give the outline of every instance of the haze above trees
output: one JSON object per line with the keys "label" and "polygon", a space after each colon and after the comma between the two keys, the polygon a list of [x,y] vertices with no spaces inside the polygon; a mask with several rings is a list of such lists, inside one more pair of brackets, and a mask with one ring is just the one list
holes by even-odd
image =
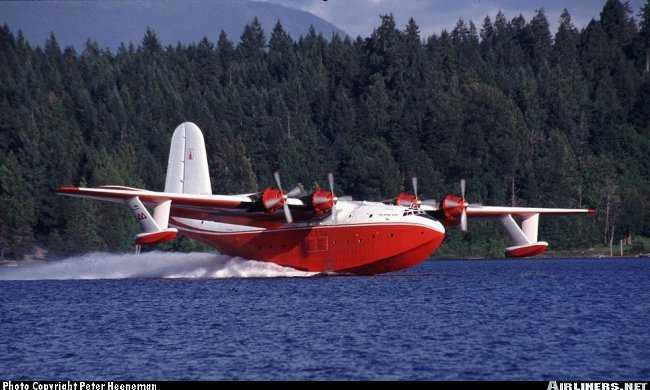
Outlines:
{"label": "haze above trees", "polygon": [[123,43],[128,46],[131,42],[138,45],[148,27],[156,31],[159,41],[164,45],[182,43],[187,44],[197,42],[205,36],[215,39],[221,29],[236,41],[245,25],[256,16],[263,27],[270,32],[277,20],[281,20],[286,31],[296,36],[305,35],[311,26],[328,37],[335,32],[343,34],[336,26],[310,13],[270,2],[242,0],[131,0],[127,2],[120,0],[87,1],[83,0],[42,0],[38,1],[0,1],[0,24],[6,23],[14,32],[22,31],[26,39],[33,45],[43,45],[51,32],[55,33],[60,46],[73,46],[78,50],[83,50],[87,39],[93,39],[101,49],[108,48],[114,51]]}

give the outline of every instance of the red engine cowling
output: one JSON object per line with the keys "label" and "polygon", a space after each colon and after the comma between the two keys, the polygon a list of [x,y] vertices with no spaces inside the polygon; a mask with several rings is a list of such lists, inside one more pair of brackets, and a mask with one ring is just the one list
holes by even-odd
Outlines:
{"label": "red engine cowling", "polygon": [[261,200],[264,207],[268,213],[272,213],[280,209],[284,206],[285,200],[283,193],[279,189],[271,187],[267,187],[262,193]]}
{"label": "red engine cowling", "polygon": [[407,207],[410,207],[414,205],[417,205],[418,201],[418,198],[414,195],[409,193],[403,192],[396,197],[395,202],[396,205]]}
{"label": "red engine cowling", "polygon": [[467,204],[464,199],[458,196],[454,195],[447,195],[441,200],[440,205],[440,209],[442,212],[444,219],[444,224],[448,226],[453,225],[460,223],[461,216],[463,209],[467,207]]}
{"label": "red engine cowling", "polygon": [[326,190],[320,189],[316,189],[313,193],[311,197],[311,201],[314,212],[318,215],[322,215],[330,211],[334,205],[334,197],[332,192]]}

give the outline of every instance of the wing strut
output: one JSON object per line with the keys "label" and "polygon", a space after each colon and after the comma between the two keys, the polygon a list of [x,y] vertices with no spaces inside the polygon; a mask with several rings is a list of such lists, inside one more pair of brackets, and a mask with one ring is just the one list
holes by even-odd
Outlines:
{"label": "wing strut", "polygon": [[170,212],[171,200],[168,200],[154,206],[154,216],[153,218],[137,196],[128,199],[126,202],[144,232],[137,235],[135,241],[137,245],[162,243],[174,239],[178,233],[177,229],[168,227],[169,216]]}

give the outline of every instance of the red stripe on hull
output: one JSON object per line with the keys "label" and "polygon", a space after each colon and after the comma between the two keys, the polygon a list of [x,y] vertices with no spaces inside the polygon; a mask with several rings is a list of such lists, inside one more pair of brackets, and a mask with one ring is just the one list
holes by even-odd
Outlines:
{"label": "red stripe on hull", "polygon": [[232,234],[212,234],[189,230],[185,230],[181,224],[175,223],[182,234],[210,245],[227,255],[272,262],[281,265],[312,272],[341,272],[367,275],[394,271],[416,265],[430,257],[444,240],[444,234],[425,226],[413,224],[378,225],[343,225],[304,229],[282,229]]}

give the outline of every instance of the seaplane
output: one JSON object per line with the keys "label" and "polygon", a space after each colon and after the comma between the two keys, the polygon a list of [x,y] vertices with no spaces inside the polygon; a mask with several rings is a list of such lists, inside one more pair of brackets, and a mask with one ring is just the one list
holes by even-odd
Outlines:
{"label": "seaplane", "polygon": [[505,252],[506,257],[526,257],[538,255],[548,250],[548,242],[538,240],[539,215],[566,215],[595,213],[593,209],[544,208],[487,206],[469,203],[465,198],[465,181],[461,180],[461,195],[447,195],[439,202],[420,200],[417,193],[417,179],[413,178],[413,193],[402,193],[389,202],[365,201],[336,196],[333,174],[328,175],[329,189],[317,188],[308,193],[300,186],[285,192],[278,172],[274,173],[275,185],[256,193],[229,195],[213,194],[203,134],[194,123],[184,122],[175,129],[171,141],[164,191],[160,192],[117,185],[106,185],[94,188],[61,186],[57,194],[125,204],[130,210],[143,231],[134,237],[135,245],[153,245],[183,236],[203,242],[230,256],[274,263],[295,269],[319,273],[370,275],[391,272],[415,266],[432,256],[444,241],[447,229],[457,226],[463,231],[468,231],[468,218],[493,218],[500,221],[511,241]]}

